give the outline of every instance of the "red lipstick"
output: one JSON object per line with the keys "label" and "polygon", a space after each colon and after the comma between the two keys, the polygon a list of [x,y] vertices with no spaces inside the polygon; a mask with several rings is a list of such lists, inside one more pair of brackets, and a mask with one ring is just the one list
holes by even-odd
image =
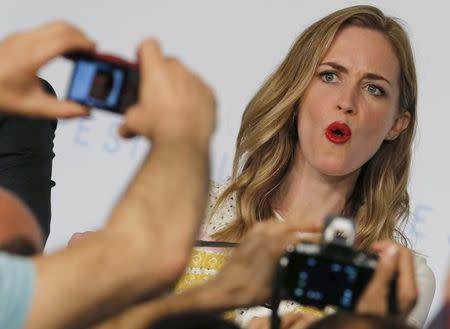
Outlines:
{"label": "red lipstick", "polygon": [[351,137],[352,133],[350,128],[347,124],[340,122],[335,122],[331,123],[326,129],[325,134],[326,138],[333,143],[338,144],[343,144],[349,141]]}

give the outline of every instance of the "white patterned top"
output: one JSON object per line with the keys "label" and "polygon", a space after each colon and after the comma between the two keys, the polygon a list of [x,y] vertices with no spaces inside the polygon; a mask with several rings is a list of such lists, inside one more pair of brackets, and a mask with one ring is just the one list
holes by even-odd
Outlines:
{"label": "white patterned top", "polygon": [[[227,185],[221,185],[213,183],[210,188],[208,209],[206,215],[206,220],[202,226],[200,238],[203,240],[213,240],[212,236],[224,228],[236,219],[236,199],[232,196],[222,203],[211,218],[211,213],[219,197],[224,191]],[[428,266],[424,257],[416,255],[415,260],[416,279],[419,293],[417,303],[415,307],[408,317],[408,322],[417,327],[423,327],[429,311],[434,294],[435,288],[435,279],[432,271]],[[247,309],[237,310],[236,322],[243,327],[254,317],[266,316],[270,315],[271,311],[264,307],[255,307]],[[301,312],[320,315],[322,313],[312,308],[307,307],[303,307],[294,302],[281,302],[279,310],[280,315],[292,312]],[[211,252],[221,253],[219,251],[210,249]]]}

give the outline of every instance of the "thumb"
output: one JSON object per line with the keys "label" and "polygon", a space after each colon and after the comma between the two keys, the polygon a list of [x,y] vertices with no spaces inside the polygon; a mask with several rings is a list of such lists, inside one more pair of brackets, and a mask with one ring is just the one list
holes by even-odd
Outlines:
{"label": "thumb", "polygon": [[43,118],[63,118],[84,117],[89,116],[89,109],[85,106],[76,103],[71,101],[63,100],[58,100],[52,96],[46,95],[37,95],[34,97],[30,97],[28,104],[27,102],[26,111],[22,114],[29,116]]}
{"label": "thumb", "polygon": [[122,123],[119,128],[119,135],[125,138],[130,138],[143,133],[144,132],[140,129],[140,125],[139,110],[138,105],[135,105],[128,108],[124,114]]}

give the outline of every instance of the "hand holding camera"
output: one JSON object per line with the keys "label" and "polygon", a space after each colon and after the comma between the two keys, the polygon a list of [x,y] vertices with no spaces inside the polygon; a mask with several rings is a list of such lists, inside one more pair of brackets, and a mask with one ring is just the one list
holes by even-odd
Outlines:
{"label": "hand holding camera", "polygon": [[357,302],[356,309],[357,313],[368,313],[383,316],[388,314],[388,308],[387,297],[389,293],[390,282],[395,279],[396,281],[396,299],[399,315],[404,316],[408,315],[416,304],[418,292],[415,278],[414,257],[412,253],[406,248],[399,245],[392,241],[386,240],[374,243],[372,246],[372,250],[378,253],[379,257],[378,264],[372,279],[369,283]]}
{"label": "hand holding camera", "polygon": [[[274,294],[280,299],[289,299],[297,301],[301,304],[313,306],[321,309],[327,306],[336,306],[345,310],[354,310],[359,298],[374,274],[378,259],[377,255],[368,252],[356,250],[353,246],[356,235],[356,220],[331,215],[327,220],[324,228],[322,244],[301,243],[290,247],[287,252],[280,260],[279,276],[274,287]],[[392,289],[389,293],[389,310],[392,314],[397,312],[395,297],[395,283],[391,282]]]}
{"label": "hand holding camera", "polygon": [[209,292],[212,296],[220,296],[220,298],[215,299],[212,303],[216,302],[221,303],[220,309],[228,309],[238,307],[247,307],[265,303],[269,300],[273,278],[274,270],[279,259],[285,251],[288,246],[298,242],[300,238],[298,230],[305,232],[320,232],[320,226],[314,227],[293,227],[274,220],[270,220],[255,225],[244,237],[241,241],[238,248],[235,249],[231,258],[219,272],[219,273],[205,284],[205,290]]}
{"label": "hand holding camera", "polygon": [[137,102],[139,81],[139,70],[138,65],[115,56],[96,53],[94,52],[73,52],[65,55],[66,58],[74,62],[73,72],[67,94],[68,99],[79,103],[89,107],[94,107],[110,111],[115,113],[122,114],[132,105]]}
{"label": "hand holding camera", "polygon": [[126,112],[124,122],[120,129],[121,135],[125,137],[135,134],[143,135],[155,141],[168,142],[178,141],[200,143],[205,147],[215,127],[215,112],[216,104],[214,95],[210,87],[196,75],[188,70],[181,62],[173,58],[163,56],[157,42],[153,40],[149,40],[142,43],[138,51],[138,62],[140,70],[139,101]]}
{"label": "hand holding camera", "polygon": [[353,249],[353,245],[356,234],[356,222],[351,219],[340,217],[330,217],[326,222],[323,234],[323,240],[321,244],[302,243],[289,247],[287,252],[280,260],[278,273],[274,287],[273,295],[275,301],[286,299],[294,300],[303,305],[309,305],[321,308],[331,305],[344,310],[383,315],[407,315],[415,304],[417,296],[417,289],[415,279],[412,253],[406,248],[402,247],[391,241],[381,241],[374,244],[372,250],[378,254]]}
{"label": "hand holding camera", "polygon": [[[53,22],[30,31],[13,34],[0,42],[0,54],[3,60],[0,64],[0,86],[2,90],[0,97],[0,108],[2,112],[18,115],[47,118],[66,118],[90,115],[87,107],[94,106],[122,113],[127,107],[132,106],[130,111],[125,115],[125,122],[121,129],[122,135],[128,136],[139,134],[154,138],[168,138],[177,137],[206,141],[212,133],[215,120],[215,100],[212,91],[200,78],[193,74],[175,59],[163,57],[155,41],[144,42],[139,49],[139,59],[136,65],[114,57],[106,57],[95,53],[95,44],[82,31],[70,24],[63,22]],[[43,90],[36,74],[40,68],[54,58],[69,54],[77,64],[84,62],[74,73],[68,100],[58,100],[50,96]],[[86,60],[94,61],[96,65],[92,66]],[[133,105],[140,94],[139,104]]]}
{"label": "hand holding camera", "polygon": [[0,87],[2,91],[0,95],[0,111],[16,115],[22,115],[47,118],[64,118],[88,115],[88,111],[84,106],[70,101],[58,100],[48,94],[42,89],[41,84],[36,74],[41,67],[52,59],[70,51],[77,50],[92,51],[96,45],[82,32],[72,25],[62,22],[54,22],[30,31],[13,34],[5,39],[0,44],[0,55],[3,59],[0,63]]}
{"label": "hand holding camera", "polygon": [[87,106],[99,108],[120,114],[125,114],[125,121],[120,130],[122,136],[127,137],[140,134],[152,139],[161,137],[170,139],[173,132],[183,139],[190,139],[194,134],[202,140],[207,140],[210,136],[214,127],[215,100],[211,89],[197,76],[192,73],[180,62],[173,58],[166,57],[162,54],[157,42],[152,39],[141,44],[138,51],[138,63],[132,63],[117,57],[96,53],[79,52],[67,54],[66,58],[73,60],[75,64],[72,76],[67,98]]}
{"label": "hand holding camera", "polygon": [[[303,305],[309,305],[321,308],[332,306],[345,310],[350,310],[362,314],[371,314],[383,316],[394,313],[400,316],[407,316],[414,306],[417,298],[417,290],[415,278],[414,261],[411,251],[390,240],[381,241],[373,244],[372,249],[373,253],[364,252],[353,249],[353,244],[355,237],[355,221],[340,217],[330,217],[327,221],[323,231],[321,243],[313,243],[304,241],[288,248],[287,252],[279,259],[278,271],[274,278],[275,282],[272,288],[272,309],[277,309],[280,299],[287,299],[296,301]],[[315,319],[310,316],[291,314],[283,315],[281,324],[276,312],[272,312],[272,321],[268,318],[255,318],[250,323],[250,328],[306,327]],[[267,241],[271,240],[266,236]]]}

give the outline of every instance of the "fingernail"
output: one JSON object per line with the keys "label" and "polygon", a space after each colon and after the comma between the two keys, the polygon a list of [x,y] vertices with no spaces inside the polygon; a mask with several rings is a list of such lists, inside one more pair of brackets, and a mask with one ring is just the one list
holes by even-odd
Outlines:
{"label": "fingernail", "polygon": [[300,239],[313,239],[321,235],[319,234],[321,233],[305,232],[296,232],[296,237]]}
{"label": "fingernail", "polygon": [[398,250],[398,247],[396,245],[392,245],[390,246],[386,249],[385,254],[388,257],[393,257],[397,254]]}

